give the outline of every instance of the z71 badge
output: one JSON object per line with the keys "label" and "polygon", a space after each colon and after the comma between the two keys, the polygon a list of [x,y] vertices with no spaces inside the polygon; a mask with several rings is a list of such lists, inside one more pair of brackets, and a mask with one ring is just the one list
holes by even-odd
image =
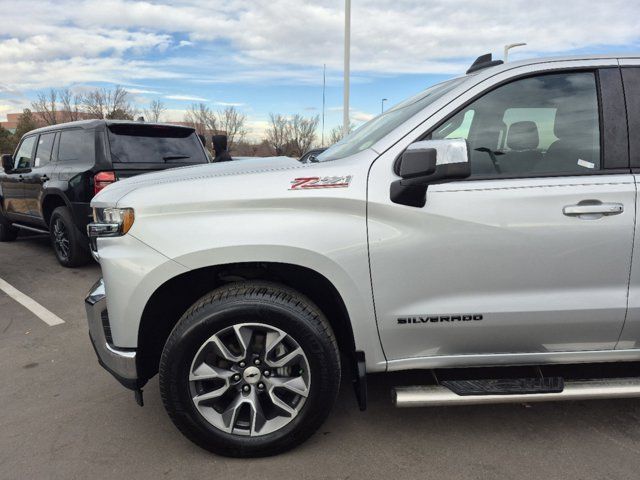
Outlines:
{"label": "z71 badge", "polygon": [[348,188],[352,179],[352,175],[347,176],[338,176],[316,177],[311,177],[297,178],[291,181],[290,190],[315,189],[328,188]]}

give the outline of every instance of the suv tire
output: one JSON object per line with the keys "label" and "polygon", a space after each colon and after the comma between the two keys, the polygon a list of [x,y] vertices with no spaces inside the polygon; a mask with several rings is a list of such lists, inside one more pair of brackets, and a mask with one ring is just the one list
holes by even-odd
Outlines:
{"label": "suv tire", "polygon": [[13,227],[11,223],[0,213],[0,242],[7,242],[16,240],[19,232],[17,228]]}
{"label": "suv tire", "polygon": [[[338,394],[341,372],[340,357],[335,337],[325,316],[308,298],[287,287],[272,282],[252,281],[235,283],[216,289],[196,302],[182,317],[172,331],[164,347],[159,368],[161,397],[169,416],[181,432],[197,445],[212,452],[231,457],[253,457],[273,455],[290,449],[302,443],[316,431],[328,416]],[[200,403],[195,401],[212,391],[225,392]],[[219,347],[219,343],[225,344],[226,352]],[[226,361],[235,354],[233,362]],[[199,382],[203,376],[210,379]]]}
{"label": "suv tire", "polygon": [[55,254],[59,262],[62,266],[71,268],[81,266],[87,264],[91,258],[86,239],[74,224],[70,210],[66,207],[58,207],[53,212],[51,216],[49,228],[50,235]]}

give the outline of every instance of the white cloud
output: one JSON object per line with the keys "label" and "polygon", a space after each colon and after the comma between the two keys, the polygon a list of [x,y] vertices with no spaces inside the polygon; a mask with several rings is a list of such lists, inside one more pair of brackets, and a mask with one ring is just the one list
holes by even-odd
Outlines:
{"label": "white cloud", "polygon": [[135,95],[141,94],[140,95],[150,94],[154,95],[163,93],[155,90],[142,89],[138,88],[133,88],[125,87],[128,92]]}
{"label": "white cloud", "polygon": [[165,98],[173,100],[182,101],[205,102],[209,101],[208,100],[208,99],[196,96],[188,95],[169,95],[165,96]]}
{"label": "white cloud", "polygon": [[[77,69],[77,57],[85,60],[80,72],[86,77],[107,76],[109,80],[123,83],[136,78],[156,78],[163,72],[174,78],[187,76],[177,64],[157,55],[139,72],[137,62],[147,52],[166,52],[168,47],[196,46],[215,49],[217,59],[224,55],[224,61],[202,66],[201,81],[215,83],[264,81],[302,83],[318,83],[317,69],[325,62],[331,70],[338,72],[342,67],[343,0],[264,0],[191,0],[175,5],[173,1],[77,0],[23,0],[19,2],[4,1],[2,7],[3,28],[0,37],[0,67],[6,84],[19,85],[26,80],[27,86],[43,86],[56,77],[35,78],[30,74],[55,61],[59,69]],[[533,55],[572,50],[590,46],[639,45],[640,34],[637,28],[640,6],[637,1],[615,0],[604,2],[569,0],[554,3],[517,0],[497,3],[491,0],[472,0],[451,4],[450,0],[373,0],[354,3],[352,13],[352,68],[354,72],[391,73],[461,73],[468,64],[469,58],[488,51],[500,52],[503,44],[523,40],[530,44],[515,55]],[[9,67],[15,63],[23,63],[19,77]],[[121,65],[117,69],[106,60],[117,59]]]}
{"label": "white cloud", "polygon": [[246,104],[239,102],[231,102],[217,101],[213,103],[218,106],[231,107],[238,107],[243,106]]}

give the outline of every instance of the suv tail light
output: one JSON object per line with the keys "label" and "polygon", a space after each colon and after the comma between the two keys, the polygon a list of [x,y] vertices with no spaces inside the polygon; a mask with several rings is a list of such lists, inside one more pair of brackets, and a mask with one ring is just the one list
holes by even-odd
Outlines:
{"label": "suv tail light", "polygon": [[97,173],[94,177],[94,195],[96,194],[109,185],[117,180],[114,172],[110,171],[101,172]]}

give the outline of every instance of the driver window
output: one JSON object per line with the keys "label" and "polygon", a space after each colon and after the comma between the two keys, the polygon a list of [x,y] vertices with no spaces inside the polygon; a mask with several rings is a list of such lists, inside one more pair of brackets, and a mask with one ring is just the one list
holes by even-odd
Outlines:
{"label": "driver window", "polygon": [[15,159],[15,165],[14,169],[18,170],[31,168],[35,143],[37,136],[32,136],[24,139],[19,148],[16,154]]}
{"label": "driver window", "polygon": [[558,174],[572,175],[587,174],[600,169],[600,138],[597,93],[595,76],[591,71],[544,75],[517,80],[491,91],[449,119],[432,133],[431,138],[464,138],[469,142],[472,176],[522,176]]}

